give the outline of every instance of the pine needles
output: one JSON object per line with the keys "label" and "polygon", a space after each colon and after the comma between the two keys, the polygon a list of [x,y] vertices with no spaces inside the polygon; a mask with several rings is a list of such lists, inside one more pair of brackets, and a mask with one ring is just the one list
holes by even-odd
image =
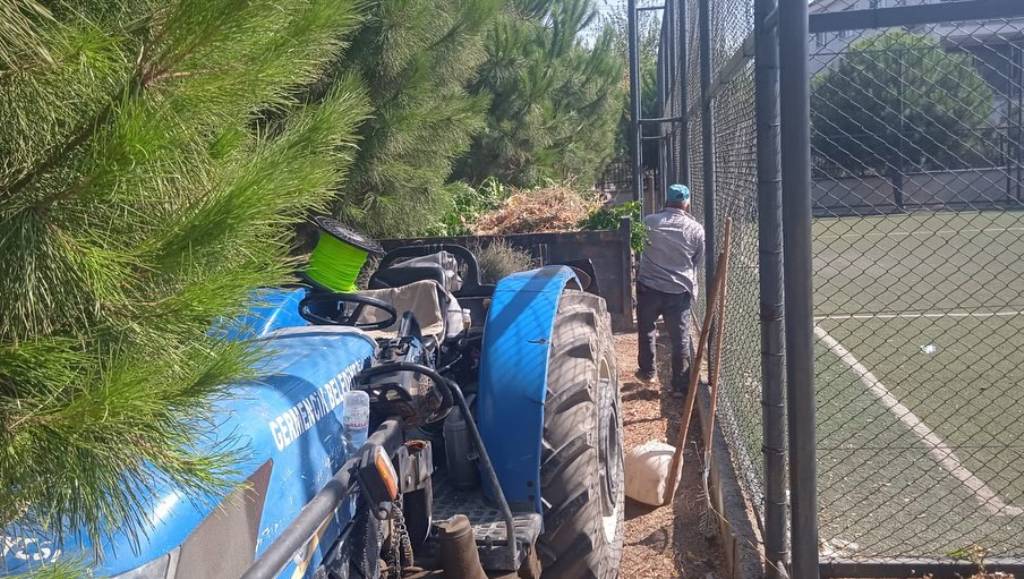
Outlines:
{"label": "pine needles", "polygon": [[335,212],[339,217],[374,235],[417,234],[437,225],[452,196],[447,184],[454,161],[468,149],[472,135],[483,128],[488,98],[469,94],[466,88],[484,57],[483,34],[498,12],[498,0],[374,0],[368,4],[369,17],[355,39],[342,69],[359,77],[368,88],[374,110],[372,118],[361,127],[362,144],[348,183],[337,200]]}
{"label": "pine needles", "polygon": [[581,41],[581,34],[596,17],[592,0],[513,0],[488,32],[486,40],[487,56],[471,88],[474,93],[491,99],[486,128],[475,136],[470,152],[458,163],[456,176],[473,184],[492,176],[511,185],[530,187],[549,181],[590,183],[612,154],[615,128],[622,110],[623,88],[623,61],[614,44],[615,37],[610,28],[604,29],[589,46]]}
{"label": "pine needles", "polygon": [[166,480],[193,497],[233,485],[232,464],[246,451],[234,441],[210,441],[210,409],[229,383],[245,376],[258,353],[242,346],[219,342],[207,332],[213,320],[241,312],[252,288],[286,282],[293,268],[288,256],[292,225],[313,210],[324,210],[355,154],[355,131],[368,114],[366,97],[351,78],[343,78],[315,104],[297,98],[339,56],[345,36],[358,22],[353,2],[333,0],[179,0],[166,4],[129,0],[113,3],[55,3],[51,13],[20,11],[17,31],[0,34],[0,115],[6,125],[0,139],[0,413],[0,526],[42,528],[58,534],[83,531],[94,539],[113,529],[138,531],[142,491]]}
{"label": "pine needles", "polygon": [[220,341],[207,331],[215,320],[242,312],[253,288],[287,282],[296,264],[290,256],[294,225],[313,212],[332,211],[375,234],[411,233],[438,226],[458,193],[449,183],[453,166],[461,157],[461,174],[477,183],[489,175],[521,183],[592,173],[609,151],[621,93],[621,67],[606,34],[588,49],[577,37],[593,16],[589,0],[517,1],[503,7],[499,0],[140,0],[35,2],[0,0],[0,284],[0,527],[88,534],[94,543],[106,531],[138,532],[144,491],[169,481],[193,498],[228,489],[237,478],[231,467],[246,451],[236,441],[210,440],[211,409],[230,383],[245,377],[260,352]]}

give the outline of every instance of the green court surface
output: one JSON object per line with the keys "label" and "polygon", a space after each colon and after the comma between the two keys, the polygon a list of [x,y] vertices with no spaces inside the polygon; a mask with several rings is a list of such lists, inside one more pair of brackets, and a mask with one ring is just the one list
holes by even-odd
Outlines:
{"label": "green court surface", "polygon": [[898,557],[940,557],[974,543],[990,550],[991,556],[1024,557],[1024,212],[976,212],[972,213],[929,213],[816,220],[814,232],[818,418],[819,510],[825,554],[845,558]]}

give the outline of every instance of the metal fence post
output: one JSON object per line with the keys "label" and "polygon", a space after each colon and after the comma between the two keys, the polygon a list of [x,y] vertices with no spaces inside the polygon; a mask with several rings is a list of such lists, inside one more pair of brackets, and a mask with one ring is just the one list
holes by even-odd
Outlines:
{"label": "metal fence post", "polygon": [[[699,48],[701,87],[702,127],[702,154],[704,219],[706,254],[706,263],[705,267],[706,287],[710,288],[713,279],[716,256],[715,219],[714,130],[712,101],[710,97],[712,71],[711,54],[711,19],[710,14],[711,0],[699,0],[699,31],[700,41]],[[713,336],[708,342],[713,343]]]}
{"label": "metal fence post", "polygon": [[628,18],[628,48],[630,88],[631,132],[633,198],[642,204],[643,196],[641,134],[641,93],[639,63],[638,30],[636,0],[627,0]]}
{"label": "metal fence post", "polygon": [[777,27],[765,21],[777,7],[777,0],[755,0],[755,111],[757,127],[757,137],[759,282],[760,294],[763,442],[765,488],[764,513],[765,554],[768,564],[765,576],[775,579],[781,576],[780,566],[787,561],[786,540],[785,447],[783,288],[782,238],[782,200],[779,137],[779,60]]}
{"label": "metal fence post", "polygon": [[[665,78],[666,82],[665,95],[662,112],[663,117],[675,118],[679,116],[676,105],[677,85],[678,81],[674,72],[677,51],[675,29],[672,25],[675,17],[675,1],[667,0],[665,4],[662,29],[666,35],[666,43],[668,58],[665,63]],[[668,125],[668,134],[665,143],[668,171],[666,178],[666,184],[679,183],[679,176],[678,165],[675,153],[678,134],[675,122]]]}
{"label": "metal fence post", "polygon": [[808,58],[808,4],[806,0],[781,0],[779,7],[780,108],[781,164],[783,193],[785,312],[785,339],[791,496],[792,502],[792,576],[802,579],[819,577],[816,470],[816,439],[812,269],[812,224],[810,150],[810,90]]}
{"label": "metal fence post", "polygon": [[689,139],[690,129],[689,114],[689,90],[690,82],[688,72],[689,52],[688,35],[688,0],[682,0],[677,3],[678,33],[679,42],[678,59],[678,68],[675,74],[679,83],[677,116],[681,117],[679,128],[680,153],[679,166],[679,181],[687,185],[691,186]]}
{"label": "metal fence post", "polygon": [[1022,98],[1024,91],[1022,84],[1024,80],[1024,60],[1022,56],[1023,44],[1011,44],[1008,48],[1008,63],[1012,71],[1009,77],[1009,86],[1006,138],[1007,142],[1006,147],[1007,191],[1006,202],[1021,201],[1021,176]]}
{"label": "metal fence post", "polygon": [[636,319],[634,315],[635,310],[633,252],[631,242],[631,218],[622,218],[619,225],[619,237],[622,243],[622,252],[621,256],[622,262],[621,277],[623,300],[622,309],[624,318],[627,322],[626,331],[636,331]]}
{"label": "metal fence post", "polygon": [[[668,45],[669,39],[665,27],[662,27],[660,37],[656,71],[657,79],[656,83],[657,89],[657,116],[664,117],[672,116],[666,113],[666,104],[668,100],[669,91],[667,87],[669,75]],[[652,198],[657,197],[656,191],[665,191],[669,182],[670,162],[668,154],[667,139],[670,134],[666,129],[666,123],[657,123],[656,128],[657,133],[658,171],[655,187],[649,192]]]}

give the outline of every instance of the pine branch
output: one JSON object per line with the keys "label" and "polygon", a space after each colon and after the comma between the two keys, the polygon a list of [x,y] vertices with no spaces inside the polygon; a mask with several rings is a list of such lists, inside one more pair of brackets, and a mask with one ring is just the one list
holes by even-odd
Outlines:
{"label": "pine branch", "polygon": [[[85,145],[100,132],[101,128],[112,120],[116,111],[114,104],[117,95],[124,94],[137,97],[146,87],[145,76],[142,72],[145,68],[146,45],[144,44],[134,71],[129,80],[108,99],[106,104],[90,119],[82,124],[71,136],[31,169],[8,186],[6,192],[8,196],[14,197],[40,177],[46,174],[68,158],[72,152]],[[68,196],[82,187],[74,185],[62,191],[43,198],[37,206],[45,206]]]}
{"label": "pine branch", "polygon": [[[125,14],[100,1],[54,11],[55,25],[40,29],[40,38],[59,57],[52,67],[25,67],[12,77],[13,94],[39,110],[19,112],[14,97],[0,104],[18,118],[0,140],[10,156],[0,215],[0,367],[0,527],[40,528],[59,536],[82,533],[102,546],[101,534],[117,528],[139,541],[148,493],[158,484],[172,484],[190,498],[222,491],[236,479],[230,469],[238,460],[236,441],[211,439],[205,419],[234,382],[249,375],[256,353],[248,344],[223,344],[207,332],[214,319],[244,312],[252,287],[276,285],[289,278],[294,262],[287,254],[292,223],[324,204],[354,154],[355,127],[367,116],[362,92],[345,82],[316,106],[297,106],[292,95],[337,55],[340,40],[355,20],[351,2],[331,0],[175,0],[170,4],[130,16],[131,33],[125,33]],[[253,132],[253,112],[270,109],[283,115],[273,132]]]}

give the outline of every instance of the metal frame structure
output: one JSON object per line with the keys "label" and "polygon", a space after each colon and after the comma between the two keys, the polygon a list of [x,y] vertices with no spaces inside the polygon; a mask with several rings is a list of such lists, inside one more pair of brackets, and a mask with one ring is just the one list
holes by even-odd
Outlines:
{"label": "metal frame structure", "polygon": [[[711,0],[699,0],[698,10],[700,81],[701,139],[703,152],[714,151],[714,117],[712,105],[711,81],[712,77]],[[716,205],[715,200],[715,160],[713,154],[703,154],[702,159],[704,198],[704,216],[706,255],[705,273],[706,287],[710,287],[714,278],[715,263],[717,256],[715,230]],[[711,345],[715,343],[715,329],[713,326],[708,338]]]}
{"label": "metal frame structure", "polygon": [[642,203],[643,195],[642,168],[641,93],[639,51],[638,8],[637,10],[636,0],[627,0],[628,18],[628,48],[630,92],[632,167],[632,180],[634,200]]}
{"label": "metal frame structure", "polygon": [[[865,577],[880,578],[933,577],[971,577],[980,572],[978,565],[965,561],[953,561],[946,559],[905,558],[882,558],[884,559],[864,560],[831,559],[820,564],[820,577],[833,578]],[[1024,576],[1024,561],[1009,559],[985,559],[984,570],[989,573],[1001,572],[1011,574],[1015,577]]]}
{"label": "metal frame structure", "polygon": [[930,4],[886,7],[815,14],[809,18],[809,33],[834,32],[849,30],[867,29],[942,23],[948,22],[1019,17],[1021,13],[1021,2],[1017,0],[960,0]]}
{"label": "metal frame structure", "polygon": [[[683,144],[689,131],[687,115],[642,118],[642,104],[639,53],[639,13],[651,11],[662,11],[664,19],[671,22],[679,21],[685,28],[686,10],[685,2],[674,0],[658,5],[637,6],[636,0],[627,0],[628,49],[630,84],[631,167],[633,200],[639,202],[642,208],[657,208],[656,200],[647,198],[643,177],[643,141],[658,140],[660,159],[670,158],[669,150],[677,147],[680,140],[674,127],[679,125]],[[670,33],[672,27],[663,27],[657,67],[659,109],[665,109],[667,99],[675,98],[674,83],[681,79],[683,103],[687,94],[684,70],[672,70],[673,63],[680,62],[685,63],[685,43],[676,42],[676,36]],[[659,173],[660,189],[664,192],[670,183],[689,181],[689,160],[685,157],[678,165],[669,164]],[[653,136],[643,136],[643,128],[649,126],[656,126],[658,134]]]}
{"label": "metal frame structure", "polygon": [[759,223],[758,233],[760,316],[762,352],[762,400],[765,471],[764,525],[765,557],[768,563],[766,575],[772,579],[780,576],[779,569],[789,560],[788,545],[785,534],[787,523],[786,477],[785,402],[784,330],[782,220],[782,180],[780,160],[779,81],[779,48],[777,27],[768,22],[769,15],[778,13],[778,0],[762,0],[755,3],[755,107],[757,139],[758,206]]}
{"label": "metal frame structure", "polygon": [[818,577],[819,543],[817,513],[816,423],[814,334],[812,272],[812,231],[810,133],[810,99],[808,29],[808,3],[804,0],[779,0],[780,120],[784,267],[786,379],[792,531],[792,575],[803,578]]}
{"label": "metal frame structure", "polygon": [[[806,0],[736,0],[753,9],[753,30],[728,54],[721,53],[710,20],[719,9],[719,0],[666,0],[664,5],[638,8],[635,0],[629,0],[630,74],[632,85],[634,199],[644,200],[640,146],[642,126],[657,123],[661,168],[664,180],[691,183],[691,177],[700,177],[708,258],[705,275],[713,276],[716,211],[720,200],[716,199],[716,155],[715,102],[739,75],[748,73],[753,62],[756,135],[757,233],[761,344],[761,406],[763,430],[763,509],[757,513],[763,536],[766,575],[806,578],[854,576],[889,577],[970,574],[976,566],[947,559],[895,558],[819,559],[818,498],[816,456],[816,407],[812,264],[812,173],[810,110],[809,37],[818,33],[1020,17],[1024,15],[1023,0],[957,0],[931,4],[862,9],[811,15]],[[658,67],[660,109],[674,114],[641,120],[637,13],[651,8],[664,11]],[[1024,562],[1000,559],[986,561],[986,569],[1024,574]],[[700,117],[699,141],[690,143],[691,122]],[[693,37],[699,54],[699,72],[690,66]],[[691,167],[692,155],[702,151],[699,168]],[[1020,172],[1020,158],[1007,160]],[[691,100],[690,94],[699,89],[699,98]],[[1020,47],[1014,57],[1024,61]]]}

